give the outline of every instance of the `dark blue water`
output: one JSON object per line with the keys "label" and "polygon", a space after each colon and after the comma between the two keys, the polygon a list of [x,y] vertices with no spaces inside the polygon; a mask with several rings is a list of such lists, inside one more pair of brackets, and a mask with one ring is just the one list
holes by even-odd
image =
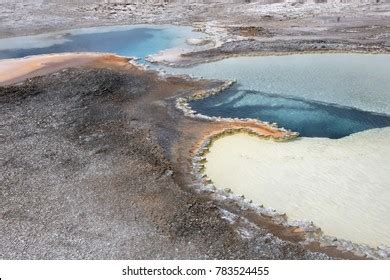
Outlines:
{"label": "dark blue water", "polygon": [[[173,27],[165,28],[130,27],[126,30],[121,27],[110,29],[102,27],[102,30],[78,33],[77,31],[59,35],[61,40],[55,40],[49,36],[45,38],[37,40],[37,36],[27,37],[19,37],[24,44],[17,43],[15,48],[6,40],[0,40],[0,55],[0,59],[13,58],[19,58],[32,55],[71,52],[105,52],[114,53],[125,56],[134,56],[142,58],[146,56],[175,46],[180,40],[184,41],[186,32],[188,33],[188,28]],[[41,47],[39,41],[48,42],[49,46]],[[50,45],[51,40],[55,43]],[[10,45],[8,50],[7,44]]]}
{"label": "dark blue water", "polygon": [[209,97],[205,99],[197,101],[192,101],[190,104],[193,109],[205,115],[214,116],[248,118],[255,118],[263,121],[274,122],[278,123],[279,127],[284,127],[293,131],[299,132],[301,136],[308,137],[322,137],[334,139],[338,139],[354,133],[370,129],[390,126],[390,116],[386,115],[363,111],[358,109],[323,103],[293,97],[289,97],[248,90],[242,90],[237,86],[228,90],[221,94]]}

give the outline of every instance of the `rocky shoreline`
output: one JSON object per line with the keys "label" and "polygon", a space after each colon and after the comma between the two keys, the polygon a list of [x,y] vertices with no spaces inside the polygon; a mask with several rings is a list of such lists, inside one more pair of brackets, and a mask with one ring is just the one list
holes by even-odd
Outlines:
{"label": "rocky shoreline", "polygon": [[[390,256],[390,247],[384,246],[373,248],[367,245],[358,244],[331,236],[324,235],[319,227],[310,222],[298,221],[290,221],[286,213],[278,213],[275,209],[269,208],[265,208],[261,205],[252,204],[251,200],[241,195],[232,193],[230,189],[217,189],[205,172],[205,165],[207,153],[215,140],[221,137],[227,136],[238,133],[244,133],[258,137],[258,138],[273,141],[291,141],[299,137],[299,133],[290,131],[283,128],[279,128],[276,123],[263,122],[256,119],[248,119],[213,117],[206,116],[198,113],[189,106],[190,101],[202,99],[212,95],[219,94],[234,84],[236,81],[227,81],[221,86],[209,91],[201,91],[185,98],[177,98],[176,103],[176,108],[181,109],[186,117],[217,122],[230,122],[240,124],[243,126],[226,128],[205,136],[192,157],[192,165],[197,184],[194,184],[198,190],[215,194],[215,198],[223,200],[226,199],[238,204],[244,211],[248,209],[257,213],[262,216],[270,217],[275,224],[281,225],[287,229],[292,228],[294,232],[299,232],[304,234],[304,240],[300,242],[302,245],[310,247],[315,242],[321,247],[331,247],[342,252],[349,252],[358,257],[373,259],[388,259]],[[245,127],[241,124],[248,124],[248,122],[273,132],[268,135],[262,131],[258,131],[252,127]]]}
{"label": "rocky shoreline", "polygon": [[376,43],[365,44],[361,44],[357,42],[346,41],[318,40],[309,40],[311,41],[299,40],[279,41],[265,42],[253,40],[241,40],[224,43],[220,46],[206,50],[177,54],[176,58],[172,60],[165,60],[163,54],[148,57],[148,61],[152,63],[165,65],[171,67],[183,68],[184,67],[191,67],[200,64],[213,62],[233,57],[254,56],[259,56],[303,54],[339,53],[352,53],[375,54],[390,54],[390,46]]}
{"label": "rocky shoreline", "polygon": [[216,188],[212,181],[207,175],[205,171],[205,164],[207,160],[207,154],[216,139],[238,133],[243,133],[255,136],[263,140],[274,141],[290,141],[295,138],[288,138],[288,139],[262,135],[257,133],[250,129],[241,129],[227,129],[213,134],[206,137],[192,158],[193,173],[195,174],[198,183],[197,188],[201,191],[215,194],[215,199],[226,200],[232,201],[241,207],[245,211],[253,211],[262,216],[269,217],[275,224],[282,225],[286,230],[290,229],[294,232],[298,232],[303,234],[305,240],[298,242],[309,249],[313,244],[317,244],[321,248],[334,248],[338,251],[351,253],[357,257],[373,259],[388,259],[390,256],[390,247],[383,245],[373,248],[367,245],[354,243],[350,241],[323,234],[320,227],[316,226],[311,222],[296,220],[289,220],[287,213],[280,213],[276,210],[272,208],[266,208],[262,205],[254,204],[251,199],[239,194],[235,194],[229,189],[220,189]]}
{"label": "rocky shoreline", "polygon": [[319,259],[328,258],[325,254],[309,252],[300,245],[279,238],[261,225],[250,225],[253,236],[248,239],[241,236],[243,230],[248,230],[241,220],[236,223],[227,222],[223,217],[227,212],[226,205],[218,204],[207,194],[198,194],[192,186],[195,179],[191,175],[191,148],[205,133],[244,124],[207,121],[185,117],[176,107],[176,98],[191,96],[199,90],[208,92],[220,87],[225,83],[218,81],[193,81],[177,77],[161,77],[156,73],[114,60],[97,62],[29,79],[19,84],[0,87],[0,99],[2,111],[1,125],[4,129],[1,174],[2,190],[0,226],[5,230],[0,237],[1,250],[0,257],[4,259],[146,259],[170,258],[221,259]]}
{"label": "rocky shoreline", "polygon": [[[129,78],[134,74],[140,77],[150,77],[158,87],[166,83],[174,85],[177,89],[172,92],[172,86],[166,87],[162,86],[163,90],[150,100],[139,102],[140,109],[146,106],[141,104],[151,103],[159,113],[153,113],[148,109],[142,113],[148,121],[142,122],[142,126],[148,127],[162,152],[169,167],[160,173],[165,176],[172,177],[179,187],[193,199],[205,199],[206,203],[216,204],[219,219],[225,220],[234,227],[238,226],[236,220],[240,216],[245,222],[239,221],[240,232],[248,230],[257,232],[265,230],[267,238],[275,238],[276,245],[279,239],[297,243],[303,248],[317,252],[324,252],[330,256],[338,258],[368,258],[377,259],[388,258],[388,248],[382,248],[374,249],[364,246],[322,235],[320,230],[311,223],[302,223],[288,220],[286,215],[258,205],[253,205],[250,200],[238,195],[233,194],[228,190],[217,190],[204,172],[204,158],[210,146],[216,138],[235,133],[248,133],[261,138],[271,139],[275,141],[286,141],[296,138],[298,134],[282,128],[277,128],[277,124],[248,119],[208,117],[197,113],[189,105],[190,101],[221,93],[236,81],[210,81],[167,75],[149,70],[131,60],[123,58],[106,58],[103,54],[100,62],[95,59],[89,64],[79,65],[83,70],[67,70],[41,77],[30,79],[17,86],[0,87],[6,107],[10,106],[13,102],[12,98],[8,97],[11,91],[13,96],[37,83],[43,85],[33,86],[40,97],[45,83],[58,83],[68,92],[67,87],[72,88],[79,85],[67,85],[64,78],[59,82],[59,77],[75,72],[72,79],[81,79],[90,76],[89,72],[96,68],[103,70],[114,77],[120,73],[125,73]],[[98,91],[102,88],[106,94],[111,94],[112,90],[99,82]],[[9,174],[13,167],[5,164],[3,174]],[[235,253],[229,257],[220,252],[219,258],[236,258]],[[89,81],[91,90],[96,90],[95,82]],[[132,117],[137,125],[140,121],[137,114]],[[289,254],[284,257],[280,256],[276,258],[296,258]],[[18,99],[14,101],[23,104],[25,99]],[[11,175],[11,181],[21,175]],[[10,137],[10,141],[21,141],[16,138]],[[168,118],[159,119],[168,112]],[[323,258],[323,255],[313,255],[313,257]],[[14,114],[14,109],[9,109],[9,113]],[[156,168],[160,168],[160,163],[156,162]],[[241,241],[234,241],[238,247]],[[190,90],[182,90],[190,85]],[[138,90],[130,90],[137,95]],[[11,249],[19,252],[16,246]],[[197,198],[190,194],[196,192]],[[236,217],[233,221],[229,220],[232,216]],[[27,96],[33,91],[27,90]],[[9,126],[10,131],[16,128]],[[66,250],[63,255],[68,257]],[[174,92],[184,92],[178,95]],[[306,255],[302,258],[312,258]],[[145,175],[139,176],[138,181]],[[250,258],[257,258],[255,254]],[[25,153],[32,152],[26,149]],[[167,96],[166,89],[170,92]]]}
{"label": "rocky shoreline", "polygon": [[[108,57],[75,63],[78,58],[36,70],[6,86],[0,86],[1,126],[5,132],[0,139],[4,146],[1,165],[0,226],[6,230],[0,237],[1,259],[213,259],[368,259],[389,259],[389,247],[375,249],[326,236],[314,225],[288,221],[286,215],[251,203],[249,199],[233,194],[228,190],[217,190],[203,172],[204,157],[215,138],[234,133],[248,133],[278,141],[294,139],[298,134],[271,124],[250,119],[233,119],[203,116],[190,108],[189,101],[220,93],[235,82],[197,80],[149,71],[130,60]],[[390,53],[388,6],[348,6],[341,12],[334,7],[325,6],[318,10],[310,6],[296,9],[289,4],[259,11],[252,5],[227,6],[229,10],[218,6],[155,7],[152,14],[148,6],[109,6],[66,7],[49,5],[37,8],[34,3],[24,9],[11,10],[6,4],[0,4],[3,14],[0,37],[24,35],[88,26],[141,23],[162,23],[189,24],[206,33],[211,47],[205,50],[180,54],[172,61],[156,60],[152,56],[149,61],[183,67],[243,55],[278,55],[309,52],[341,52]],[[346,15],[339,23],[339,13]],[[365,14],[366,10],[372,12],[368,18]],[[232,10],[237,16],[231,18]]]}

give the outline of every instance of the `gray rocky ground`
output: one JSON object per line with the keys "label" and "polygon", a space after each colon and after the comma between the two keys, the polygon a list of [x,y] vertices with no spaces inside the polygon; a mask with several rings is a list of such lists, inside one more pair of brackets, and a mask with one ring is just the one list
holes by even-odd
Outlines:
{"label": "gray rocky ground", "polygon": [[[174,101],[169,96],[194,90],[194,84],[181,80],[158,82],[153,75],[98,69],[72,69],[42,77],[34,78],[16,86],[0,87],[1,130],[0,201],[0,259],[155,259],[164,258],[207,259],[211,258],[228,259],[244,258],[249,259],[297,259],[328,258],[323,254],[309,252],[301,246],[278,238],[266,230],[253,224],[249,227],[239,219],[233,222],[223,219],[227,212],[205,196],[197,195],[184,185],[180,173],[173,164],[171,149],[181,133],[180,124],[183,120],[181,112],[169,108]],[[241,233],[244,229],[247,233],[245,239]]]}
{"label": "gray rocky ground", "polygon": [[[89,259],[196,258],[310,259],[328,257],[321,253],[312,253],[292,240],[278,238],[276,230],[256,223],[248,224],[239,214],[232,222],[225,218],[232,207],[192,191],[189,185],[189,156],[184,156],[195,138],[210,125],[185,119],[173,106],[174,97],[211,85],[177,79],[159,81],[152,75],[133,70],[123,71],[95,69],[69,69],[66,71],[32,79],[20,84],[0,88],[1,131],[0,180],[0,258],[21,259],[85,258]],[[309,4],[285,3],[265,6],[257,4],[223,5],[219,4],[199,5],[61,5],[57,3],[42,4],[38,1],[1,1],[0,6],[0,38],[90,26],[141,23],[170,23],[191,25],[213,33],[222,42],[215,50],[189,55],[191,60],[217,59],[224,56],[272,49],[298,51],[303,47],[330,50],[338,46],[342,49],[355,48],[368,51],[388,51],[390,35],[390,4]],[[337,258],[353,256],[332,254]]]}
{"label": "gray rocky ground", "polygon": [[[219,26],[254,26],[263,28],[276,39],[290,39],[294,38],[305,39],[332,38],[337,39],[380,40],[388,42],[389,38],[390,14],[390,3],[338,4],[331,3],[316,4],[283,3],[268,5],[261,5],[257,3],[245,4],[223,4],[219,3],[183,5],[173,4],[166,5],[128,4],[87,4],[83,5],[61,4],[62,1],[52,2],[43,5],[40,1],[1,1],[0,6],[0,37],[6,37],[18,35],[60,30],[78,27],[120,24],[149,23],[168,23],[193,25],[198,24],[211,24]],[[257,39],[264,39],[262,35]],[[264,36],[269,40],[270,36]]]}

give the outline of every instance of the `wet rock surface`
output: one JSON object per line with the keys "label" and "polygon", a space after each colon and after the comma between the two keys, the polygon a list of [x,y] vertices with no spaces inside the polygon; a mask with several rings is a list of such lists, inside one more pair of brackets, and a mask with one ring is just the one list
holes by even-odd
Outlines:
{"label": "wet rock surface", "polygon": [[234,222],[226,220],[222,203],[216,203],[206,195],[194,193],[185,183],[189,175],[175,157],[176,144],[185,132],[180,129],[181,125],[191,125],[175,107],[173,97],[191,93],[195,87],[207,87],[211,85],[170,78],[161,81],[153,74],[137,71],[124,71],[97,69],[70,69],[46,76],[34,78],[15,86],[0,87],[1,130],[0,215],[0,258],[7,259],[156,259],[160,258],[201,259],[215,258],[228,259],[244,258],[251,259],[301,259],[328,258],[324,254],[308,252],[303,246],[279,239],[264,228],[249,224],[238,218]]}

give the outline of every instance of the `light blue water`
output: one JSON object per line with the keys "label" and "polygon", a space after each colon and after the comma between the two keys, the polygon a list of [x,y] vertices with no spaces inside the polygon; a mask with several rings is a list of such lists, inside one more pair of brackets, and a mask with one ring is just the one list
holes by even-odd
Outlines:
{"label": "light blue water", "polygon": [[216,62],[199,65],[185,69],[173,69],[168,71],[175,73],[184,73],[207,78],[222,79],[234,79],[238,81],[238,85],[222,94],[198,101],[191,102],[191,106],[200,113],[213,116],[255,118],[265,121],[276,122],[281,126],[299,132],[302,136],[315,137],[340,138],[361,131],[369,129],[390,126],[390,55],[338,54],[303,54],[299,55],[232,58]]}
{"label": "light blue water", "polygon": [[193,37],[200,37],[201,33],[192,32],[192,28],[188,27],[144,25],[138,26],[126,26],[108,27],[86,28],[59,33],[33,36],[27,36],[0,40],[0,59],[11,58],[18,58],[33,55],[70,52],[102,52],[115,53],[124,56],[133,56],[143,58],[148,55],[156,53],[163,50],[184,45],[186,38]]}

